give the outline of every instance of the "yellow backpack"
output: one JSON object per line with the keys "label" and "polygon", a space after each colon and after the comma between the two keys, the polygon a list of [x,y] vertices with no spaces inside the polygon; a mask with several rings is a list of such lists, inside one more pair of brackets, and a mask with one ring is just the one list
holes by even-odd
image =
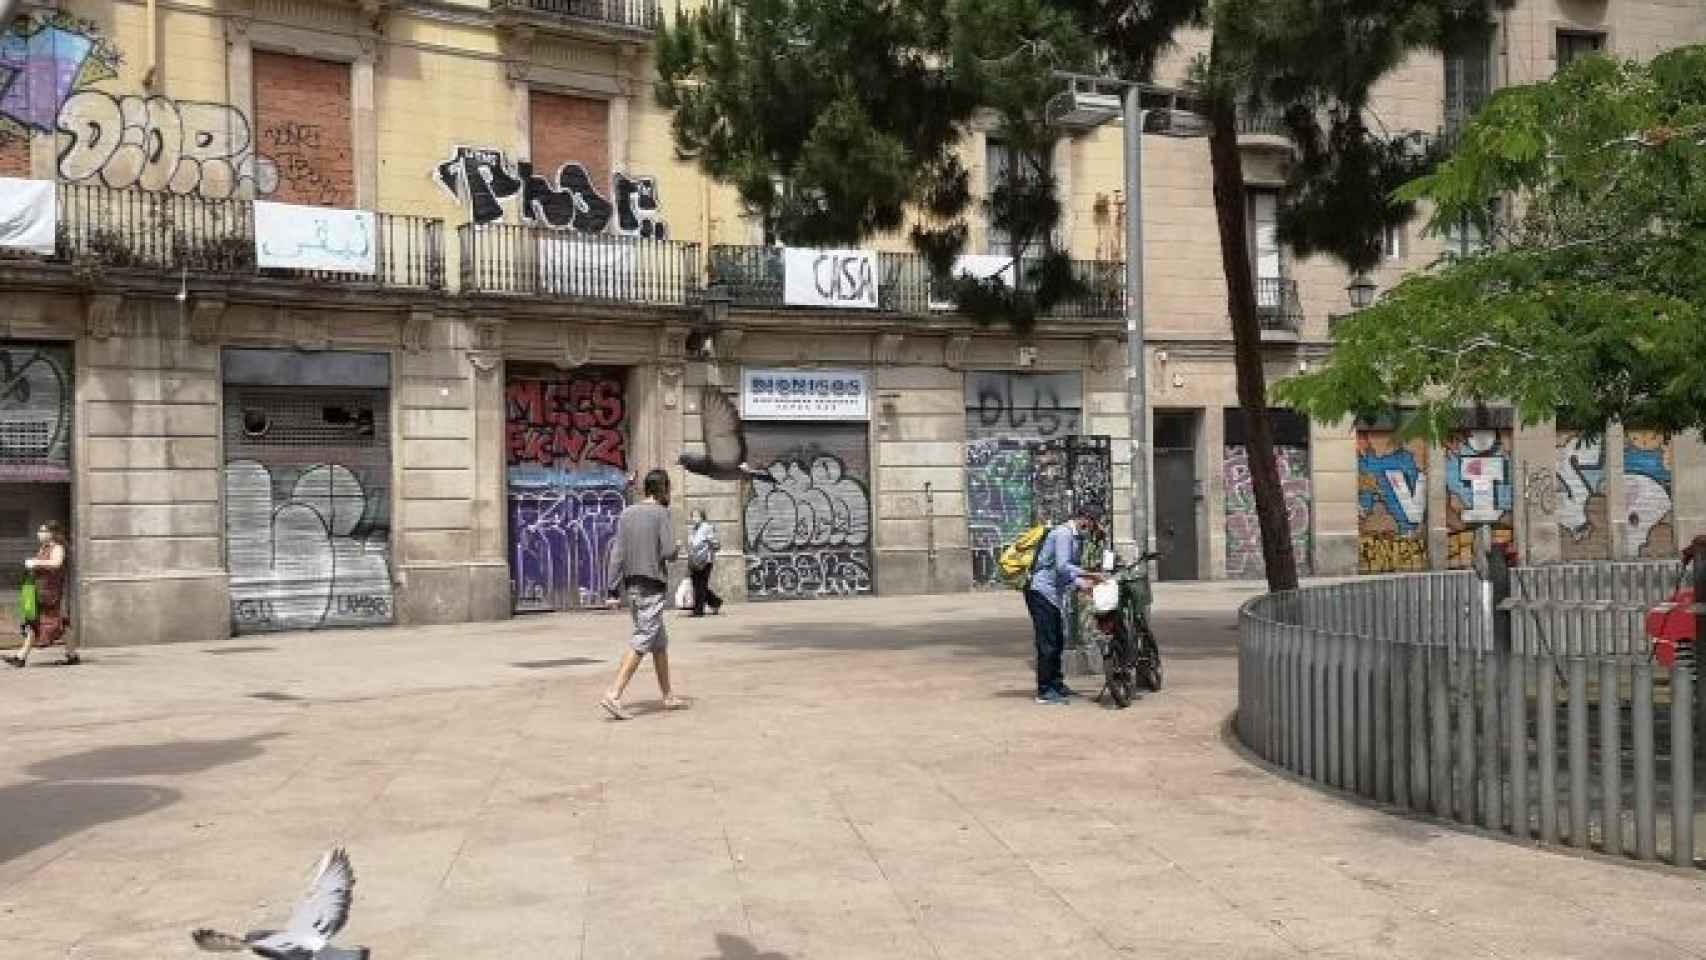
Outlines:
{"label": "yellow backpack", "polygon": [[998,559],[999,574],[1003,582],[1013,589],[1023,591],[1028,587],[1038,554],[1048,532],[1048,527],[1042,523],[1025,530],[1011,543],[1003,548]]}

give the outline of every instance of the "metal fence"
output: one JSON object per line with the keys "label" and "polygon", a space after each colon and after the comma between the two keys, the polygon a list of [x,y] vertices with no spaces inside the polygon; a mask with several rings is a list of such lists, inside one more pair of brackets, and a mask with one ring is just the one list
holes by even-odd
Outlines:
{"label": "metal fence", "polygon": [[656,30],[662,23],[662,7],[656,0],[494,0],[492,6],[496,10],[564,20],[583,20],[615,26],[649,30]]}
{"label": "metal fence", "polygon": [[1670,597],[1679,582],[1675,565],[1601,563],[1513,570],[1508,599],[1496,595],[1493,583],[1467,571],[1364,580],[1257,597],[1241,610],[1238,735],[1260,758],[1312,780],[1378,801],[1550,845],[1559,844],[1686,866],[1695,864],[1694,675],[1691,660],[1667,670],[1652,657],[1643,624],[1647,610]]}
{"label": "metal fence", "polygon": [[470,294],[501,294],[680,305],[696,302],[701,289],[698,245],[522,226],[465,224],[459,227],[462,292]]}

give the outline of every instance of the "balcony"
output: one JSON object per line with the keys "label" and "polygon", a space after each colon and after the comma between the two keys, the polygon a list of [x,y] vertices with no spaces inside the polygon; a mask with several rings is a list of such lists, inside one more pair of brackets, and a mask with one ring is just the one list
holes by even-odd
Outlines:
{"label": "balcony", "polygon": [[1265,337],[1269,334],[1278,334],[1277,339],[1284,339],[1286,335],[1295,336],[1300,332],[1303,314],[1296,281],[1288,278],[1257,278],[1255,292],[1258,318]]}
{"label": "balcony", "polygon": [[[444,286],[443,223],[438,219],[380,213],[374,215],[375,274],[270,269],[257,266],[254,204],[246,200],[221,200],[72,184],[57,185],[56,251],[48,261],[67,263],[83,271],[131,270],[291,279],[313,283],[440,291]],[[8,259],[30,256],[6,250]]]}
{"label": "balcony", "polygon": [[[770,309],[813,309],[786,307],[783,300],[784,268],[781,248],[754,246],[712,245],[709,255],[710,283],[721,285],[730,295],[735,306]],[[947,292],[934,290],[926,260],[916,253],[878,253],[878,293],[881,312],[910,316],[922,316],[953,311]],[[1109,319],[1124,316],[1124,267],[1122,262],[1077,260],[1073,262],[1074,273],[1087,289],[1084,293],[1056,305],[1046,315],[1054,319]],[[1023,258],[1017,266],[1021,284],[1027,284],[1034,273],[1035,258]]]}
{"label": "balcony", "polygon": [[1240,107],[1237,114],[1238,133],[1241,146],[1262,149],[1277,149],[1290,150],[1293,145],[1285,125],[1283,113],[1277,109]]}
{"label": "balcony", "polygon": [[520,26],[614,39],[644,39],[654,33],[662,24],[662,8],[658,0],[491,0],[491,7],[500,26],[511,27]]}
{"label": "balcony", "polygon": [[697,302],[700,288],[699,245],[504,224],[458,226],[461,261],[461,290],[465,294],[675,305]]}

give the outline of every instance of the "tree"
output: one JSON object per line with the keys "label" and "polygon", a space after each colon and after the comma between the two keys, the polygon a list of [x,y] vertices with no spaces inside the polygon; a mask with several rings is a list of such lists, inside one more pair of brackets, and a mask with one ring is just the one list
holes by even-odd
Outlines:
{"label": "tree", "polygon": [[[1706,284],[1706,45],[1673,50],[1645,65],[1595,56],[1578,62],[1548,83],[1500,91],[1467,126],[1448,161],[1399,190],[1398,200],[1432,205],[1429,230],[1439,234],[1468,227],[1488,240],[1485,250],[1449,259],[1403,281],[1373,306],[1342,322],[1331,361],[1321,371],[1277,385],[1279,399],[1329,422],[1413,404],[1403,430],[1441,443],[1465,405],[1510,403],[1525,425],[1553,418],[1587,427],[1617,421],[1673,431],[1706,426]],[[1493,201],[1514,195],[1521,210],[1500,217]]]}

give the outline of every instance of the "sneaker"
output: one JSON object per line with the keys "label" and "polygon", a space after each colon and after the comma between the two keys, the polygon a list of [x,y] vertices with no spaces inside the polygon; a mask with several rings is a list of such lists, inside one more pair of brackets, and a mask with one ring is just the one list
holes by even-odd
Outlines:
{"label": "sneaker", "polygon": [[1064,705],[1068,703],[1067,699],[1056,691],[1050,691],[1040,694],[1036,698],[1036,703],[1043,705]]}
{"label": "sneaker", "polygon": [[625,710],[619,701],[607,696],[600,700],[600,705],[612,719],[622,721],[631,719],[631,715]]}
{"label": "sneaker", "polygon": [[1063,698],[1070,698],[1082,695],[1078,692],[1063,683],[1055,688],[1055,692]]}

